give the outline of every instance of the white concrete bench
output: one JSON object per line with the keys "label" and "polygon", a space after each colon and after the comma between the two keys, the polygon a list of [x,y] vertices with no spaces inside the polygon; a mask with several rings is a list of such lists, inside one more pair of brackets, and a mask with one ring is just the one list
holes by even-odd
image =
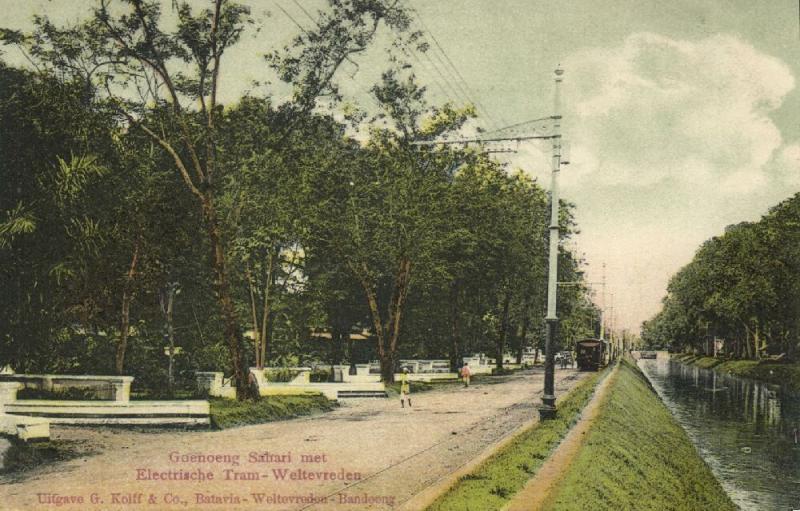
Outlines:
{"label": "white concrete bench", "polygon": [[90,390],[100,399],[105,399],[120,402],[128,402],[130,398],[130,387],[134,378],[130,376],[69,375],[43,374],[0,374],[0,382],[17,382],[22,384],[24,388],[30,388],[53,392],[63,391],[73,388]]}

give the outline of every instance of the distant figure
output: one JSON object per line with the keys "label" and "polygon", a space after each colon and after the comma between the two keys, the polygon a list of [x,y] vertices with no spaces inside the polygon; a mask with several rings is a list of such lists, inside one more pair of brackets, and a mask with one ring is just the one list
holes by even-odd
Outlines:
{"label": "distant figure", "polygon": [[404,400],[407,400],[409,407],[411,407],[410,394],[410,384],[408,380],[408,369],[403,367],[400,383],[400,396],[401,408],[404,408]]}
{"label": "distant figure", "polygon": [[461,376],[463,380],[464,384],[464,387],[469,387],[471,374],[471,371],[468,365],[468,363],[464,363],[464,364],[461,370]]}
{"label": "distant figure", "polygon": [[566,369],[567,363],[567,359],[564,353],[562,353],[560,360],[561,369]]}
{"label": "distant figure", "polygon": [[794,443],[796,444],[800,443],[800,428],[796,427],[795,427],[793,431]]}

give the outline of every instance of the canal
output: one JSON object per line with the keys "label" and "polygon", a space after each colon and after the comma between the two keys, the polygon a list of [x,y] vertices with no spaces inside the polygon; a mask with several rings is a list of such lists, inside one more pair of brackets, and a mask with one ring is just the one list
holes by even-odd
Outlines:
{"label": "canal", "polygon": [[673,415],[687,432],[701,454],[736,504],[743,510],[785,510],[800,509],[800,444],[795,442],[795,428],[800,428],[800,395],[776,386],[723,374],[665,359],[653,360],[640,360],[639,364]]}

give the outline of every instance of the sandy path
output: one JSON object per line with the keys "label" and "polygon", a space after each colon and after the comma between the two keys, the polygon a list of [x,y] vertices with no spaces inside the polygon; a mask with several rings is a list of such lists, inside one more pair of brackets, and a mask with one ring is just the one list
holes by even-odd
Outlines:
{"label": "sandy path", "polygon": [[[317,417],[210,432],[184,432],[144,433],[117,429],[53,428],[54,438],[83,441],[98,448],[100,454],[60,463],[44,468],[21,482],[0,479],[0,509],[293,509],[386,509],[396,506],[455,469],[535,415],[542,387],[542,374],[539,370],[472,385],[469,389],[454,386],[412,396],[413,409],[401,409],[396,399],[347,402],[336,411]],[[557,390],[562,393],[583,375],[572,370],[558,370]],[[219,455],[217,460],[180,459],[186,455]],[[207,480],[187,480],[182,477],[198,477],[201,472]],[[142,479],[153,472],[163,480]],[[270,455],[250,459],[250,453]]]}
{"label": "sandy path", "polygon": [[580,418],[551,455],[540,468],[535,475],[512,499],[503,511],[532,511],[541,510],[558,482],[563,478],[574,459],[583,445],[585,438],[600,410],[608,391],[616,376],[616,366],[612,373],[606,376],[596,389],[592,398],[581,413]]}

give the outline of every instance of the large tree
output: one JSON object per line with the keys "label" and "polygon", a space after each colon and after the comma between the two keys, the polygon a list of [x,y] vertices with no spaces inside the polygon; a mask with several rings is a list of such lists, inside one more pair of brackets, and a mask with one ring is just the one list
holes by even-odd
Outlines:
{"label": "large tree", "polygon": [[[172,2],[177,14],[177,25],[171,26],[163,20],[159,3],[145,0],[101,0],[89,19],[74,27],[58,28],[45,18],[36,18],[37,28],[32,36],[5,30],[3,34],[5,42],[22,45],[38,64],[64,76],[83,79],[88,93],[113,106],[128,129],[142,131],[169,156],[187,191],[192,195],[203,218],[216,294],[224,326],[224,334],[239,399],[246,398],[249,391],[239,317],[231,287],[227,245],[231,241],[219,212],[220,185],[219,120],[223,110],[217,101],[225,73],[222,64],[228,50],[237,43],[250,20],[248,7],[228,0],[212,0],[208,8],[195,10],[186,2]],[[269,55],[268,59],[281,78],[296,85],[294,97],[283,109],[282,129],[288,136],[300,115],[312,111],[321,96],[338,97],[334,77],[342,62],[367,49],[382,20],[401,30],[408,26],[408,18],[395,2],[375,0],[330,0],[328,9],[321,13],[314,30],[299,35],[291,48]]]}

